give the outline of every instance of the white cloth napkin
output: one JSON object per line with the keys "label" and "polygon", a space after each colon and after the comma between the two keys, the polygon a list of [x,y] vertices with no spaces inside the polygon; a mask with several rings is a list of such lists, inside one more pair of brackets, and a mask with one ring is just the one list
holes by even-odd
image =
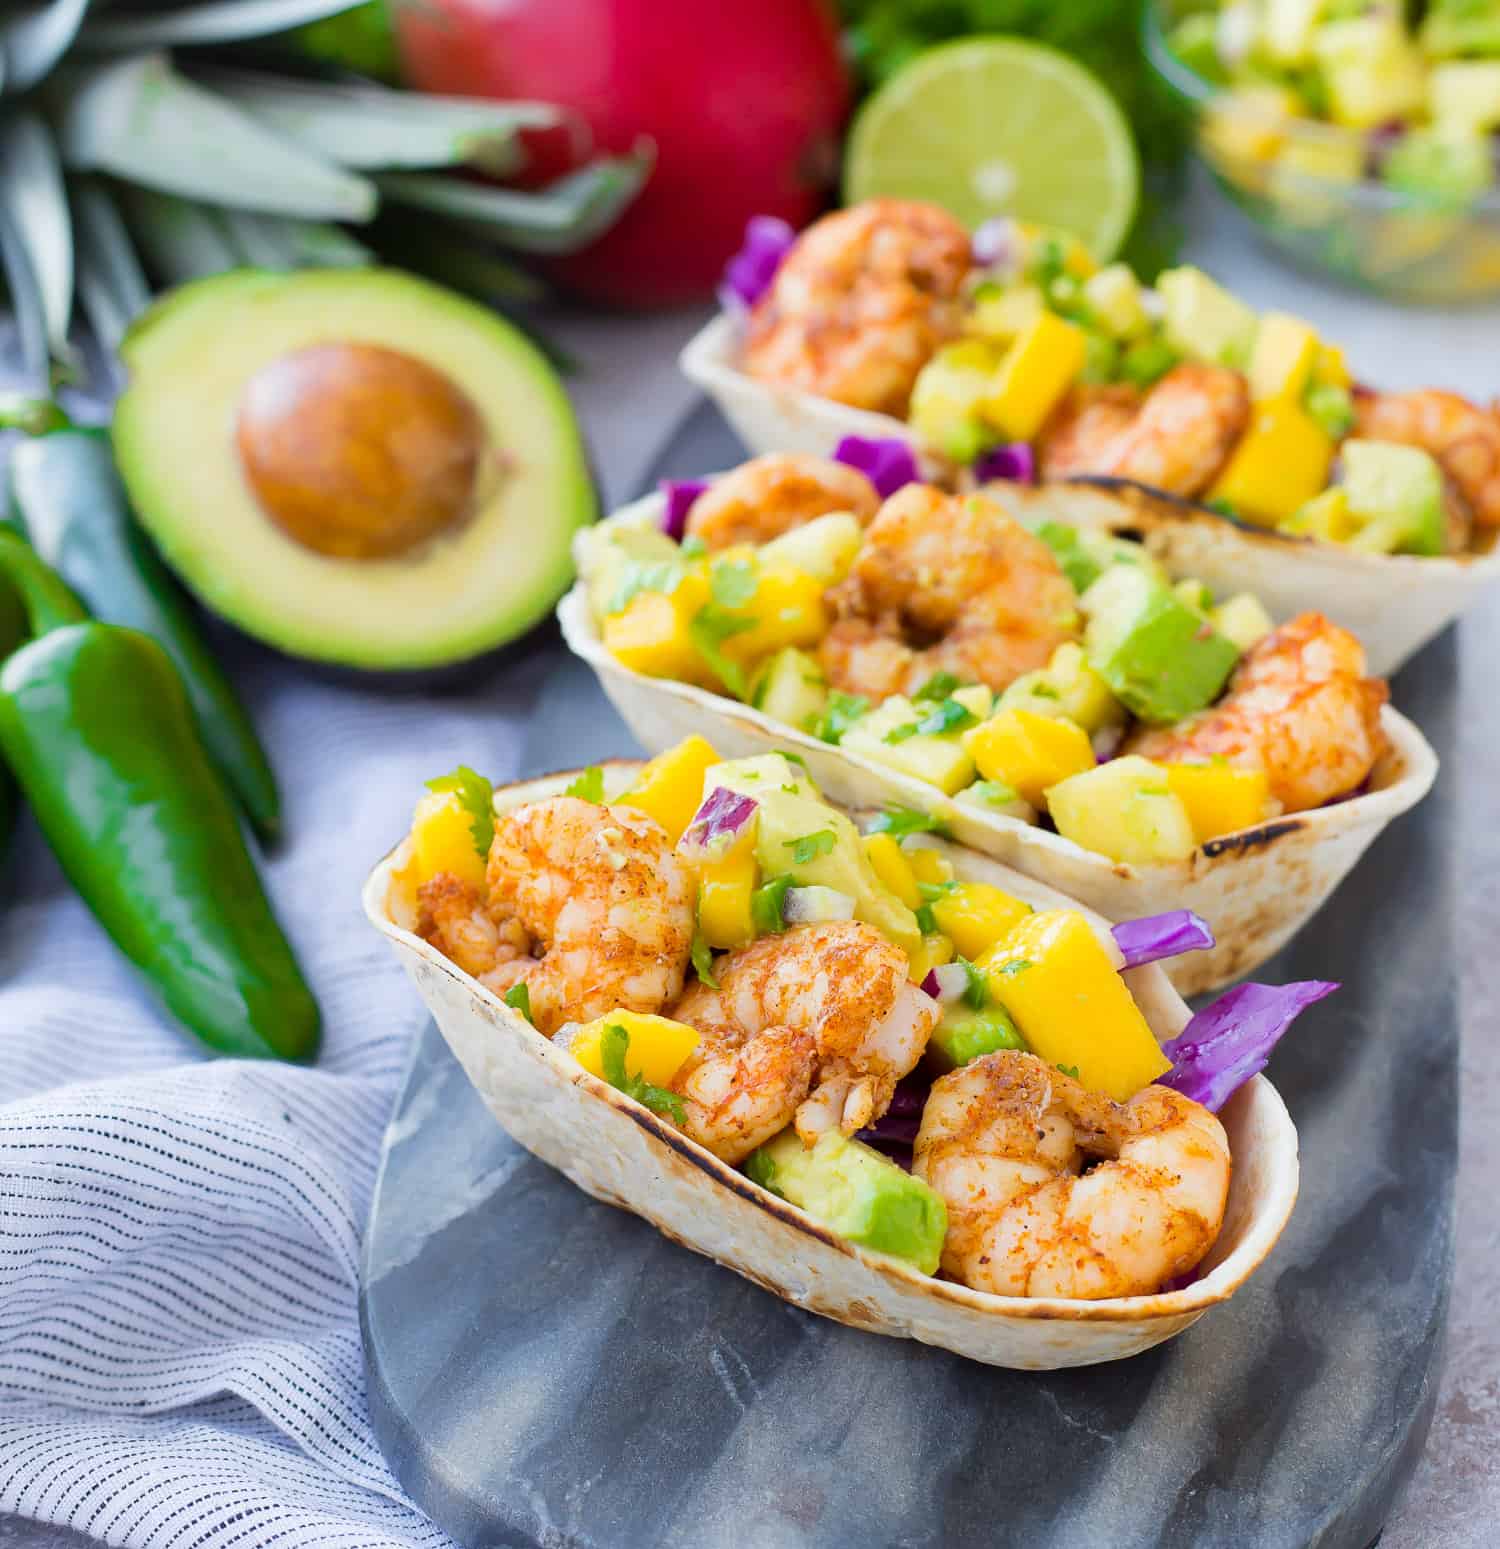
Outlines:
{"label": "white cloth napkin", "polygon": [[[390,951],[364,920],[357,900],[366,871],[402,831],[424,779],[466,761],[500,781],[515,772],[536,674],[516,664],[464,690],[429,693],[315,677],[257,650],[241,650],[234,665],[283,783],[288,838],[265,868],[277,908],[323,1006],[325,1037],[317,1069],[210,1059],[160,1011],[65,882],[28,819],[0,883],[0,1219],[0,1508],[133,1548],[443,1545],[449,1541],[408,1502],[387,1469],[367,1424],[357,1309],[359,1254],[381,1136],[412,1039],[426,1016]],[[572,383],[612,500],[631,490],[690,396],[672,371],[675,351],[697,317],[640,322],[606,319],[564,328],[564,343],[583,357],[586,372]]]}

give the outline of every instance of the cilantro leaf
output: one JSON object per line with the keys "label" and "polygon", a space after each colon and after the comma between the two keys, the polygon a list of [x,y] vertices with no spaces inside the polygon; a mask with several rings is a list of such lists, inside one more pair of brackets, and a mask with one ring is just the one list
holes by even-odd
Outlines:
{"label": "cilantro leaf", "polygon": [[955,954],[955,961],[966,971],[967,985],[962,998],[965,1004],[975,1011],[983,1010],[989,1001],[989,988],[985,974],[971,961],[959,954]]}
{"label": "cilantro leaf", "polygon": [[775,1162],[761,1147],[751,1154],[744,1163],[744,1174],[753,1182],[779,1197],[785,1197],[775,1183],[779,1170]]}
{"label": "cilantro leaf", "polygon": [[1024,958],[1013,960],[997,966],[991,971],[1007,977],[1013,976],[1025,971],[1034,966],[1033,961]]}
{"label": "cilantro leaf", "polygon": [[487,857],[494,833],[493,787],[490,781],[467,766],[461,765],[451,773],[425,782],[428,790],[435,793],[453,792],[470,818],[470,828],[476,851],[481,857]]}
{"label": "cilantro leaf", "polygon": [[636,596],[644,592],[671,593],[683,578],[683,568],[677,560],[669,559],[655,562],[632,561],[621,571],[620,578],[605,610],[609,616],[624,613]]}
{"label": "cilantro leaf", "polygon": [[688,634],[698,653],[730,692],[743,701],[747,698],[748,687],[744,669],[724,655],[720,647],[723,641],[755,627],[754,619],[734,616],[713,601],[704,605],[688,624]]}
{"label": "cilantro leaf", "polygon": [[794,882],[790,874],[784,874],[773,879],[755,890],[751,896],[751,917],[757,935],[780,933],[786,929],[783,911],[785,895]]}
{"label": "cilantro leaf", "polygon": [[604,789],[603,772],[601,766],[590,766],[568,785],[563,794],[595,804],[602,804],[604,799]]}
{"label": "cilantro leaf", "polygon": [[529,1022],[533,1021],[528,985],[524,980],[516,983],[503,997],[504,1003],[516,1010]]}
{"label": "cilantro leaf", "polygon": [[924,936],[938,933],[938,928],[934,913],[930,904],[924,902],[915,912],[915,918],[918,928]]}
{"label": "cilantro leaf", "polygon": [[871,704],[866,696],[833,691],[829,695],[822,715],[815,728],[815,733],[821,740],[837,745],[850,727],[869,710]]}
{"label": "cilantro leaf", "polygon": [[1075,1066],[1070,1066],[1058,1063],[1056,1067],[1062,1073],[1076,1080],[1081,1080],[1079,1067]]}
{"label": "cilantro leaf", "polygon": [[967,789],[967,794],[992,806],[1006,806],[1019,800],[1019,794],[1014,787],[999,781],[977,781]]}
{"label": "cilantro leaf", "polygon": [[917,885],[920,896],[926,902],[931,903],[955,891],[959,885],[958,881],[952,879],[935,883],[919,881]]}
{"label": "cilantro leaf", "polygon": [[700,933],[695,933],[691,946],[691,961],[700,982],[710,989],[718,989],[719,985],[713,971],[713,956],[712,951]]}
{"label": "cilantro leaf", "polygon": [[615,1023],[605,1028],[600,1041],[600,1059],[606,1082],[658,1114],[666,1114],[679,1124],[685,1123],[685,1107],[677,1094],[646,1082],[640,1075],[627,1076],[625,1059],[631,1037],[624,1025]]}
{"label": "cilantro leaf", "polygon": [[836,844],[836,835],[833,829],[822,829],[782,843],[793,851],[792,858],[794,864],[805,865],[821,855],[831,853]]}
{"label": "cilantro leaf", "polygon": [[721,560],[711,565],[710,582],[712,601],[725,609],[741,608],[753,597],[759,586],[759,580],[754,564],[744,560]]}
{"label": "cilantro leaf", "polygon": [[890,804],[870,822],[868,831],[872,833],[889,833],[899,841],[908,835],[924,832],[930,832],[945,837],[950,833],[946,823],[936,816],[895,804]]}
{"label": "cilantro leaf", "polygon": [[954,674],[945,670],[936,672],[918,688],[912,696],[913,701],[941,701],[947,699],[958,688],[962,686],[962,681]]}
{"label": "cilantro leaf", "polygon": [[946,698],[930,712],[915,722],[899,726],[886,734],[883,740],[888,743],[898,743],[916,735],[938,735],[975,724],[978,718],[971,710],[952,698]]}
{"label": "cilantro leaf", "polygon": [[779,754],[789,762],[799,765],[806,772],[808,768],[805,758],[799,753],[790,750],[780,749]]}

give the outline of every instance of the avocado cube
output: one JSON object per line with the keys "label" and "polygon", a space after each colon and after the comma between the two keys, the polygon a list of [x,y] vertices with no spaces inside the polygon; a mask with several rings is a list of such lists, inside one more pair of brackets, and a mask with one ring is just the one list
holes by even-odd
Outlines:
{"label": "avocado cube", "polygon": [[800,571],[813,576],[825,586],[831,586],[846,578],[863,540],[863,530],[857,518],[850,512],[838,511],[825,514],[790,530],[760,547],[759,556],[762,566]]}
{"label": "avocado cube", "polygon": [[1369,552],[1441,555],[1446,547],[1442,471],[1430,454],[1415,447],[1351,437],[1341,447],[1343,473],[1342,486],[1358,528],[1349,545]]}
{"label": "avocado cube", "polygon": [[1007,687],[1000,699],[1000,708],[1030,711],[1034,714],[1063,717],[1076,723],[1091,735],[1107,727],[1117,726],[1123,722],[1125,713],[1105,682],[1089,665],[1081,646],[1071,641],[1056,647],[1046,667],[1022,675]]}
{"label": "avocado cube", "polygon": [[827,700],[828,685],[817,659],[795,647],[785,647],[765,662],[752,680],[750,704],[771,718],[802,730],[811,730],[822,716]]}
{"label": "avocado cube", "polygon": [[1168,343],[1186,358],[1243,369],[1251,357],[1258,321],[1253,310],[1198,268],[1185,266],[1162,272],[1156,286],[1164,305],[1164,334]]}
{"label": "avocado cube", "polygon": [[1104,679],[1117,699],[1142,720],[1155,724],[1176,723],[1216,700],[1238,660],[1238,650],[1207,620],[1166,586],[1140,570],[1117,565],[1091,587],[1082,602],[1088,621],[1084,645],[1089,665]]}
{"label": "avocado cube", "polygon": [[1155,865],[1186,859],[1198,845],[1186,807],[1170,789],[1164,769],[1142,758],[1128,754],[1071,777],[1047,791],[1048,808],[1058,833],[1083,848],[1127,864]]}
{"label": "avocado cube", "polygon": [[858,721],[844,734],[840,745],[847,751],[857,752],[874,761],[932,785],[951,796],[975,778],[975,763],[956,733],[921,733],[902,735],[907,728],[923,720],[924,712],[903,696],[893,696]]}
{"label": "avocado cube", "polygon": [[1493,3],[1471,0],[1431,0],[1419,34],[1420,49],[1430,58],[1448,58],[1461,55],[1492,55],[1500,53],[1500,11]]}
{"label": "avocado cube", "polygon": [[665,585],[652,587],[648,584],[658,576],[665,584],[681,560],[681,551],[674,541],[655,528],[605,524],[589,529],[580,546],[579,563],[592,613],[596,620],[624,610],[618,604],[628,590],[627,583],[646,589],[665,589]]}
{"label": "avocado cube", "polygon": [[1077,592],[1081,594],[1107,569],[1116,564],[1135,564],[1155,574],[1163,574],[1157,562],[1139,543],[1119,538],[1096,528],[1077,527],[1048,518],[1038,523],[1033,530],[1036,536],[1048,546],[1062,571]]}
{"label": "avocado cube", "polygon": [[908,418],[917,439],[956,463],[970,463],[992,436],[983,423],[980,405],[988,393],[1000,356],[999,347],[984,339],[966,339],[940,349],[918,374],[912,390]]}
{"label": "avocado cube", "polygon": [[1196,612],[1206,616],[1213,606],[1212,592],[1204,582],[1193,578],[1185,577],[1175,582],[1172,587],[1174,594]]}
{"label": "avocado cube", "polygon": [[1128,342],[1149,332],[1150,320],[1143,306],[1139,281],[1128,264],[1116,262],[1104,267],[1085,281],[1083,287],[1083,299],[1098,322],[1113,339]]}
{"label": "avocado cube", "polygon": [[1272,632],[1274,623],[1269,613],[1257,597],[1249,593],[1238,593],[1210,611],[1210,618],[1216,629],[1243,654]]}
{"label": "avocado cube", "polygon": [[1008,343],[1029,328],[1046,309],[1045,299],[1040,287],[1033,285],[1019,285],[977,297],[966,324],[970,331],[1001,343]]}
{"label": "avocado cube", "polygon": [[946,1008],[943,1017],[931,1034],[926,1053],[929,1062],[941,1072],[951,1071],[987,1054],[1006,1049],[1025,1050],[1026,1045],[1009,1013],[1000,1005],[992,1004],[979,1011],[972,1010],[959,1002]]}
{"label": "avocado cube", "polygon": [[849,1242],[911,1263],[924,1274],[932,1275],[938,1266],[947,1229],[947,1209],[942,1199],[926,1184],[868,1146],[833,1131],[824,1133],[810,1150],[790,1128],[752,1154],[744,1169],[753,1180],[778,1194]]}
{"label": "avocado cube", "polygon": [[1491,185],[1495,174],[1489,144],[1482,132],[1443,124],[1434,129],[1409,131],[1386,155],[1381,171],[1382,181],[1391,188],[1408,195],[1424,207],[1440,211],[1462,210]]}

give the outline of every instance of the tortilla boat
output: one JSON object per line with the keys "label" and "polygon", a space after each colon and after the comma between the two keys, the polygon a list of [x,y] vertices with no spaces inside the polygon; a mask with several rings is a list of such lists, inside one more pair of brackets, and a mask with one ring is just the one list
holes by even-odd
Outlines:
{"label": "tortilla boat", "polygon": [[[1148,546],[1174,573],[1194,575],[1215,589],[1253,591],[1278,623],[1314,607],[1362,638],[1373,674],[1387,677],[1472,605],[1480,593],[1500,580],[1500,552],[1495,547],[1442,556],[1366,553],[1338,544],[1293,536],[1237,521],[1207,507],[1139,485],[1100,478],[1034,486],[1006,484],[1006,498],[1048,511],[1075,525],[1092,524],[1141,532]],[[738,367],[741,322],[725,313],[711,321],[685,347],[679,360],[684,374],[711,397],[753,457],[779,451],[831,456],[843,438],[900,439],[912,447],[927,478],[952,483],[953,471],[922,452],[908,422],[758,380]]]}
{"label": "tortilla boat", "polygon": [[[988,1364],[1038,1370],[1092,1364],[1133,1355],[1179,1333],[1233,1294],[1268,1256],[1295,1206],[1299,1172],[1296,1131],[1274,1086],[1258,1074],[1239,1088],[1219,1112],[1235,1161],[1223,1227],[1190,1285],[1148,1296],[1095,1300],[1001,1297],[924,1275],[908,1263],[855,1246],[702,1148],[663,1118],[584,1069],[565,1048],[540,1035],[528,1020],[413,932],[391,880],[408,854],[405,839],[372,871],[362,894],[367,917],[395,950],[479,1094],[509,1135],[595,1198],[630,1210],[694,1251],[714,1259],[796,1305],[867,1331],[919,1340]],[[1133,997],[1159,1041],[1176,1036],[1189,1022],[1188,1009],[1154,962],[1123,974]],[[1073,901],[978,854],[937,841],[961,879],[991,882],[1036,907],[1076,907]],[[497,811],[564,792],[577,770],[503,788],[494,794]],[[607,795],[627,787],[640,765],[619,762],[604,767]]]}
{"label": "tortilla boat", "polygon": [[[814,778],[831,799],[850,808],[876,808],[893,803],[937,816],[960,843],[1060,891],[1114,922],[1187,907],[1212,922],[1218,945],[1169,964],[1172,981],[1184,996],[1205,992],[1251,971],[1277,951],[1321,906],[1389,821],[1415,804],[1433,784],[1438,760],[1417,727],[1388,705],[1380,713],[1388,744],[1364,792],[1326,806],[1282,816],[1210,841],[1184,860],[1146,866],[1111,860],[1045,829],[956,800],[927,783],[771,718],[750,706],[688,683],[640,674],[622,665],[604,646],[581,581],[561,603],[558,616],[569,647],[590,665],[635,738],[653,754],[696,732],[708,736],[727,758],[790,748],[802,756]],[[657,527],[663,510],[663,498],[653,494],[606,519],[623,526]]]}

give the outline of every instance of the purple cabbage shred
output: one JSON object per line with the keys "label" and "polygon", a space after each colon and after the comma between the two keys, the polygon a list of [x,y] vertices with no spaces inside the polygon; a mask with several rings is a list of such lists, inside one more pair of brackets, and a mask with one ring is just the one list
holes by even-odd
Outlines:
{"label": "purple cabbage shred", "polygon": [[1133,968],[1196,950],[1206,950],[1215,946],[1215,938],[1207,922],[1190,910],[1178,910],[1121,923],[1112,927],[1112,934],[1124,957],[1126,968]]}
{"label": "purple cabbage shred", "polygon": [[918,480],[919,472],[914,453],[905,441],[897,438],[868,438],[856,436],[844,436],[834,450],[834,459],[863,473],[883,500],[905,485]]}
{"label": "purple cabbage shred", "polygon": [[1033,449],[1028,443],[1018,441],[993,447],[981,453],[973,466],[973,473],[978,481],[1002,480],[1030,485],[1036,481],[1036,464]]}

